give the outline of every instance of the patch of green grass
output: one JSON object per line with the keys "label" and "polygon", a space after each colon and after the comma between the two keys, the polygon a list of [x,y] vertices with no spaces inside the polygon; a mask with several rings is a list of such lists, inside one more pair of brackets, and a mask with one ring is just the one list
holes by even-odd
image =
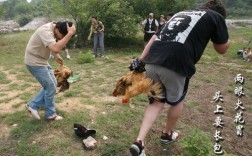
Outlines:
{"label": "patch of green grass", "polygon": [[181,139],[178,141],[181,146],[184,150],[184,155],[189,156],[212,156],[213,152],[213,144],[210,138],[211,138],[211,136],[210,134],[198,129],[194,128],[192,129],[190,129],[190,133],[185,137]]}
{"label": "patch of green grass", "polygon": [[12,108],[17,108],[23,105],[24,104],[26,103],[24,102],[21,102],[17,103],[13,105],[12,104]]}
{"label": "patch of green grass", "polygon": [[11,97],[7,97],[0,100],[0,104],[3,103],[8,103],[10,101],[15,99],[19,97],[19,95],[18,95]]}
{"label": "patch of green grass", "polygon": [[111,142],[109,143],[104,144],[106,145],[102,145],[103,150],[101,150],[101,156],[114,156],[125,155],[125,151],[124,150],[127,145],[121,144],[119,144],[115,142]]}
{"label": "patch of green grass", "polygon": [[232,86],[233,87],[229,86],[226,88],[226,91],[231,94],[232,93],[234,93],[234,87]]}
{"label": "patch of green grass", "polygon": [[0,71],[0,84],[6,84],[10,82],[10,80],[8,80],[6,74]]}
{"label": "patch of green grass", "polygon": [[64,97],[56,95],[55,98],[55,103],[61,103],[64,99]]}
{"label": "patch of green grass", "polygon": [[12,90],[24,90],[32,85],[28,83],[21,83],[23,84],[18,83],[20,84],[13,82],[15,83],[10,83],[9,85],[9,89]]}
{"label": "patch of green grass", "polygon": [[196,89],[202,86],[200,85],[202,84],[196,83],[192,83],[191,82],[190,87]]}
{"label": "patch of green grass", "polygon": [[24,92],[24,93],[19,95],[20,99],[26,101],[30,100],[31,98],[32,96],[33,98],[33,93],[29,92]]}
{"label": "patch of green grass", "polygon": [[2,97],[6,95],[6,93],[0,93],[0,97]]}
{"label": "patch of green grass", "polygon": [[197,102],[191,101],[193,102],[186,102],[185,106],[188,108],[192,109],[193,108],[197,107],[199,104]]}
{"label": "patch of green grass", "polygon": [[25,121],[26,119],[27,121],[27,112],[25,111],[18,111],[12,114],[10,114],[4,117],[3,120],[5,123],[10,125],[13,124]]}
{"label": "patch of green grass", "polygon": [[66,97],[75,97],[79,94],[81,93],[77,90],[68,90],[70,91],[65,91],[63,96]]}
{"label": "patch of green grass", "polygon": [[79,53],[79,54],[76,60],[78,64],[91,63],[95,62],[94,61],[94,59],[91,53]]}
{"label": "patch of green grass", "polygon": [[40,146],[39,146],[35,144],[30,143],[32,142],[25,141],[21,141],[15,146],[17,146],[16,149],[17,154],[20,155],[32,156],[37,155],[43,155],[43,151],[41,150]]}

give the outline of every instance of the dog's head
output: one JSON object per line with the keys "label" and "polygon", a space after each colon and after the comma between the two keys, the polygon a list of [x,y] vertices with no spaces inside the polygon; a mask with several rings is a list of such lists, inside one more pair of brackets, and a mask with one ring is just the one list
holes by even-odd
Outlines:
{"label": "dog's head", "polygon": [[243,50],[243,54],[248,55],[251,51],[251,47],[244,47]]}

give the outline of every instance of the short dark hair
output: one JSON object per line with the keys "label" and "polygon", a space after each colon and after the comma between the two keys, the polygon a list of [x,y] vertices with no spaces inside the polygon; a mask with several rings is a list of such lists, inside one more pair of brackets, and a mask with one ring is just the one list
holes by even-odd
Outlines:
{"label": "short dark hair", "polygon": [[220,0],[209,0],[207,1],[202,5],[198,8],[201,9],[209,9],[217,12],[223,16],[225,19],[227,15],[226,14],[226,10],[224,5],[222,1]]}
{"label": "short dark hair", "polygon": [[97,20],[97,16],[93,16],[91,17]]}
{"label": "short dark hair", "polygon": [[65,36],[68,32],[67,27],[67,22],[70,28],[73,24],[72,22],[68,21],[60,21],[56,23],[56,28],[58,28],[59,32],[63,35]]}
{"label": "short dark hair", "polygon": [[168,16],[172,17],[175,13],[174,12],[170,12],[165,15]]}

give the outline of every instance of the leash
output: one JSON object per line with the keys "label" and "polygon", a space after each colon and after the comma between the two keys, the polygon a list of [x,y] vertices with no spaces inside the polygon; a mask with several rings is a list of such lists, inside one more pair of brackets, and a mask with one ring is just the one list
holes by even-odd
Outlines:
{"label": "leash", "polygon": [[252,39],[248,42],[248,46],[249,46],[252,40]]}

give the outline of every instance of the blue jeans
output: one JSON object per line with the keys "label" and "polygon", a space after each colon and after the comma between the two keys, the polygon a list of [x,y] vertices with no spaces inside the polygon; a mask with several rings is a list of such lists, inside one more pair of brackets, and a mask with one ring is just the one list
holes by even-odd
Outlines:
{"label": "blue jeans", "polygon": [[42,86],[42,88],[38,93],[28,104],[32,109],[37,110],[44,106],[45,109],[45,116],[50,116],[56,114],[54,98],[56,92],[57,82],[52,69],[50,66],[32,66],[26,65],[26,66],[29,71],[38,81]]}
{"label": "blue jeans", "polygon": [[94,55],[97,55],[97,49],[98,43],[99,41],[100,50],[100,54],[103,55],[104,55],[104,34],[102,31],[101,33],[97,34],[99,33],[94,33],[94,47],[93,51]]}

